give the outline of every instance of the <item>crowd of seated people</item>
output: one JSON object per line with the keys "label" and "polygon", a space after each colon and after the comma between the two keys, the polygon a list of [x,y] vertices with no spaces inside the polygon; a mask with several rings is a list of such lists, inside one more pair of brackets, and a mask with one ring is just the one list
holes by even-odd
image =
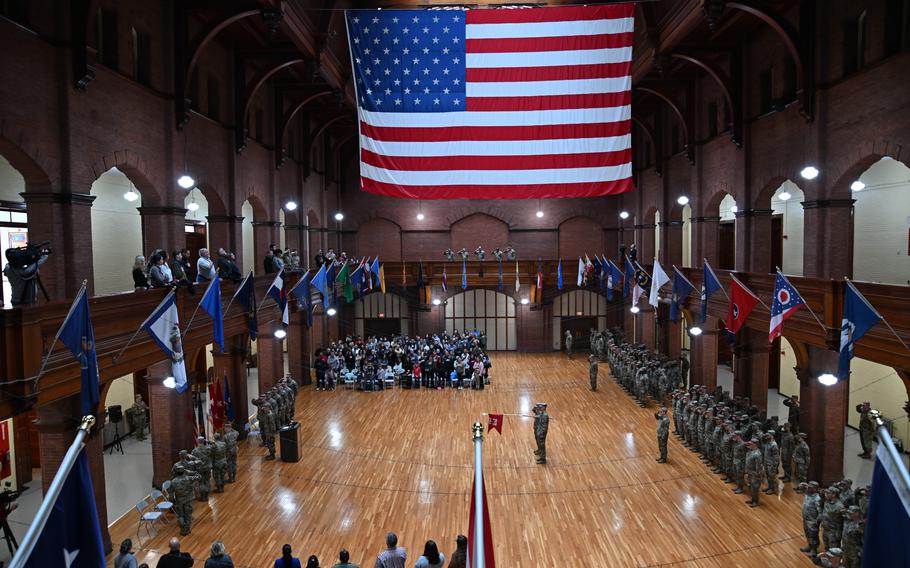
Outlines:
{"label": "crowd of seated people", "polygon": [[460,389],[466,388],[483,389],[489,382],[490,359],[485,352],[486,337],[482,332],[455,332],[451,334],[445,332],[419,337],[400,336],[363,338],[356,336],[349,336],[317,350],[314,364],[317,390],[334,390],[339,384],[365,391],[381,390],[393,386],[410,389],[442,389],[448,387]]}

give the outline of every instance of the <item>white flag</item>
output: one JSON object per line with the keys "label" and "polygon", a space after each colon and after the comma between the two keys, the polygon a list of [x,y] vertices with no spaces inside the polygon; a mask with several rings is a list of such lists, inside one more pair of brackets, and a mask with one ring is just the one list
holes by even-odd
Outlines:
{"label": "white flag", "polygon": [[669,277],[660,265],[659,261],[655,258],[654,263],[651,286],[650,290],[649,303],[656,308],[658,305],[658,292],[661,287],[670,281]]}
{"label": "white flag", "polygon": [[580,287],[583,285],[583,278],[585,266],[584,261],[579,256],[578,264],[577,286]]}
{"label": "white flag", "polygon": [[142,327],[172,361],[172,372],[175,382],[175,387],[178,393],[184,393],[188,387],[179,325],[178,312],[175,299],[175,292],[172,290],[145,321]]}

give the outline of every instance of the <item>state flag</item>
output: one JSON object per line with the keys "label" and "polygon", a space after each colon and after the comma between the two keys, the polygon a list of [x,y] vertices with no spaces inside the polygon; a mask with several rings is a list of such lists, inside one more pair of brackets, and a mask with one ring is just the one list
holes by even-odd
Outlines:
{"label": "state flag", "polygon": [[734,276],[731,275],[731,284],[730,301],[728,315],[726,322],[726,327],[729,332],[735,334],[741,329],[749,315],[759,301],[757,297]]}
{"label": "state flag", "polygon": [[775,339],[781,335],[784,321],[799,309],[805,305],[805,301],[784,275],[778,269],[776,276],[774,295],[771,307],[770,319],[769,342],[774,342]]}

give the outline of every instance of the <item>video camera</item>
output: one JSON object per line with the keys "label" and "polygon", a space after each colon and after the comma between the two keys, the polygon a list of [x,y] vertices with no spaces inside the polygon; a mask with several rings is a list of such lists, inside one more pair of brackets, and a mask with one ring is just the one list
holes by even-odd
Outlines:
{"label": "video camera", "polygon": [[6,257],[11,267],[19,269],[24,269],[38,262],[41,257],[51,254],[50,241],[44,241],[40,243],[28,243],[23,247],[6,249]]}

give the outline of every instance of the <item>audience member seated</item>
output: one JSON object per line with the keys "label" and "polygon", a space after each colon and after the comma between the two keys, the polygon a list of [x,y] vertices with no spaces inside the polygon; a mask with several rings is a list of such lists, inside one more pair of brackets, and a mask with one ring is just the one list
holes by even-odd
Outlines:
{"label": "audience member seated", "polygon": [[292,549],[290,544],[284,544],[282,548],[282,557],[274,561],[274,568],[302,568],[300,559],[292,556]]}
{"label": "audience member seated", "polygon": [[189,553],[180,551],[180,542],[176,537],[169,540],[169,552],[161,557],[157,564],[157,568],[188,568],[193,566],[194,561]]}
{"label": "audience member seated", "polygon": [[135,290],[145,290],[149,288],[148,278],[145,258],[142,254],[135,257],[134,265],[132,271],[132,275],[134,282],[134,286]]}
{"label": "audience member seated", "polygon": [[132,551],[132,542],[130,538],[123,540],[120,546],[118,555],[114,559],[114,568],[137,568],[137,561]]}
{"label": "audience member seated", "polygon": [[211,556],[206,561],[203,568],[234,568],[234,564],[230,556],[226,552],[224,544],[220,541],[214,540],[211,546]]}
{"label": "audience member seated", "polygon": [[375,568],[405,568],[406,556],[406,550],[402,547],[397,547],[398,539],[395,533],[391,532],[387,534],[387,547],[379,553],[375,564]]}

